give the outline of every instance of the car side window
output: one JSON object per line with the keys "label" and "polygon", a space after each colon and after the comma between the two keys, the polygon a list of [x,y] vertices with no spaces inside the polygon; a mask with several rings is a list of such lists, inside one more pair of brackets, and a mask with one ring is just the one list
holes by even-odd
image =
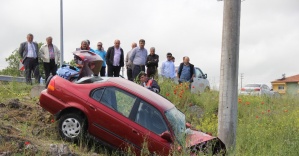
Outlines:
{"label": "car side window", "polygon": [[136,97],[126,92],[121,90],[114,87],[107,87],[101,92],[103,92],[101,97],[100,95],[100,100],[97,100],[98,97],[97,94],[100,94],[100,90],[99,92],[98,90],[93,93],[92,97],[101,103],[109,107],[127,117],[130,115],[131,111],[136,99]]}
{"label": "car side window", "polygon": [[93,91],[91,97],[97,101],[101,101],[100,100],[104,91],[104,88],[99,88],[101,89],[95,89],[97,90]]}
{"label": "car side window", "polygon": [[151,131],[157,134],[160,134],[168,130],[167,126],[162,116],[158,110],[149,104],[143,101],[141,101],[139,106],[137,114],[135,120],[135,122],[146,128]]}
{"label": "car side window", "polygon": [[203,75],[201,71],[197,68],[195,68],[195,77],[198,78],[203,78]]}

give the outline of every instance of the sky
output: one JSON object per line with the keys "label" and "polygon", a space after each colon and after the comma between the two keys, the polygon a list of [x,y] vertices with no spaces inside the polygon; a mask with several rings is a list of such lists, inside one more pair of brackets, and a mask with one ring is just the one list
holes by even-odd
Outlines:
{"label": "sky", "polygon": [[[223,1],[213,0],[122,0],[63,0],[63,41],[64,60],[68,62],[73,58],[72,52],[79,46],[82,40],[89,39],[91,43],[91,47],[95,49],[97,42],[101,41],[106,51],[113,44],[115,39],[119,39],[126,54],[131,48],[131,42],[137,42],[141,39],[145,39],[146,43],[145,48],[156,47],[156,52],[160,57],[160,64],[166,60],[166,53],[171,52],[176,59],[176,65],[182,62],[183,56],[189,56],[191,63],[200,68],[207,74],[212,88],[219,87],[223,15]],[[299,74],[299,0],[243,0],[241,4],[240,42],[239,57],[239,86],[241,72],[243,75],[242,84],[253,83],[265,83],[272,87],[270,82],[282,77],[282,73],[288,76]],[[54,44],[60,48],[60,0],[0,0],[0,70],[8,66],[5,59],[25,41],[28,33],[32,33],[36,42],[45,42],[46,37],[52,36]]]}

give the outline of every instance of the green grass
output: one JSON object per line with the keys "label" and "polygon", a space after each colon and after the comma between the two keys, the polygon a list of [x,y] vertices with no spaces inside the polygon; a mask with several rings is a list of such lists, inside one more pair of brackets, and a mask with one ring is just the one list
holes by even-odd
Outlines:
{"label": "green grass", "polygon": [[[236,143],[236,147],[234,151],[229,151],[229,155],[256,156],[294,155],[295,156],[299,155],[299,106],[299,96],[284,96],[276,98],[253,96],[240,96],[238,102],[238,121]],[[176,105],[181,111],[185,113],[187,121],[191,122],[192,126],[204,132],[212,133],[215,136],[217,136],[218,120],[217,116],[218,114],[219,93],[216,91],[212,91],[196,95],[197,94],[192,94],[186,89],[186,85],[177,85],[170,82],[164,82],[161,84],[162,95],[166,97]],[[192,105],[199,106],[203,111],[201,118],[198,118],[197,113],[187,108],[193,108]]]}
{"label": "green grass", "polygon": [[[295,96],[284,96],[275,98],[252,96],[240,96],[238,102],[238,121],[236,143],[235,150],[229,151],[228,155],[257,156],[267,156],[286,155],[295,156],[299,155],[299,97]],[[218,113],[219,93],[215,91],[206,92],[201,94],[191,94],[187,84],[178,85],[168,81],[159,82],[161,89],[161,95],[165,97],[175,104],[186,116],[186,120],[192,124],[192,126],[201,131],[210,133],[217,137],[218,119],[217,117]],[[5,124],[9,122],[14,123],[16,128],[20,130],[20,137],[42,143],[51,142],[61,143],[54,126],[55,124],[50,122],[51,116],[46,112],[39,112],[35,108],[31,111],[30,119],[25,122],[21,122],[19,118],[12,118],[11,115],[3,114],[1,122]],[[22,83],[13,82],[7,83],[0,82],[0,103],[12,98],[17,98],[30,101],[24,97],[28,96],[32,87]],[[72,151],[78,153],[89,153],[89,156],[94,151],[100,151],[96,144],[89,148],[79,145],[71,144]],[[40,123],[46,127],[40,131],[40,133],[37,138],[26,132],[34,130],[34,125],[39,125]],[[38,99],[32,99],[28,105],[37,108],[36,103]],[[41,115],[40,113],[47,114],[43,122],[37,120]],[[8,149],[7,144],[0,143],[0,149]],[[145,143],[144,156],[148,152]],[[104,149],[100,153],[104,155],[107,154]],[[176,152],[175,155],[181,155]],[[0,108],[5,109],[10,110],[7,108]]]}

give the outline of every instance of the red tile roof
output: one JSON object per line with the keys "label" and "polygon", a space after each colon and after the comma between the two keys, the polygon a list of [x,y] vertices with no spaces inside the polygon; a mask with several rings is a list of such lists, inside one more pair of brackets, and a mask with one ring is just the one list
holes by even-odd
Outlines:
{"label": "red tile roof", "polygon": [[270,82],[273,83],[278,83],[293,82],[299,82],[299,73],[298,75],[290,76],[291,77],[286,77],[281,79],[277,79],[277,80]]}

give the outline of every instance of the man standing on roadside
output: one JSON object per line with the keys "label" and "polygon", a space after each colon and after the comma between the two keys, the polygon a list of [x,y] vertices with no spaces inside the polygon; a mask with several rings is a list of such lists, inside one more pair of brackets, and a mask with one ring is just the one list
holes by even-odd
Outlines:
{"label": "man standing on roadside", "polygon": [[131,55],[130,60],[133,64],[133,69],[132,73],[133,79],[136,79],[138,75],[141,71],[145,71],[145,66],[148,53],[146,49],[144,48],[145,44],[145,40],[144,39],[140,39],[139,42],[139,47],[134,48]]}
{"label": "man standing on roadside", "polygon": [[102,42],[98,42],[97,45],[97,50],[93,51],[100,56],[103,60],[102,67],[100,71],[100,76],[105,76],[106,70],[106,51],[104,51],[104,49],[102,45],[103,45]]}
{"label": "man standing on roadside", "polygon": [[131,47],[133,48],[127,53],[125,61],[127,70],[127,76],[128,80],[133,81],[132,72],[132,67],[133,69],[132,65],[133,67],[131,60],[130,62],[130,57],[134,48],[138,46],[137,45],[134,41],[134,43],[132,43]]}
{"label": "man standing on roadside", "polygon": [[59,64],[60,58],[60,51],[56,46],[52,44],[52,37],[50,36],[46,38],[46,42],[47,44],[42,45],[39,51],[40,56],[43,61],[43,63],[45,74],[45,80],[47,80],[50,74],[50,72],[53,76],[56,75],[57,67],[58,62]]}
{"label": "man standing on roadside", "polygon": [[34,75],[36,84],[37,83],[39,83],[39,79],[40,77],[39,73],[38,56],[38,44],[35,42],[33,42],[33,34],[29,33],[27,36],[27,41],[20,44],[19,51],[19,53],[22,59],[22,63],[24,64],[25,69],[25,73],[26,83],[32,85],[31,74],[33,71]]}
{"label": "man standing on roadside", "polygon": [[184,60],[180,65],[178,69],[177,76],[178,80],[179,78],[179,83],[187,82],[192,83],[193,81],[194,75],[195,77],[195,72],[194,65],[189,62],[190,60],[188,56],[186,56],[185,55]]}
{"label": "man standing on roadside", "polygon": [[108,68],[108,76],[111,77],[119,77],[120,70],[124,65],[124,54],[123,50],[120,46],[120,39],[119,41],[118,39],[114,41],[114,46],[108,48],[106,56],[106,61]]}
{"label": "man standing on roadside", "polygon": [[155,47],[151,47],[150,49],[150,53],[147,57],[146,65],[147,67],[147,75],[148,77],[152,77],[152,79],[155,75],[157,71],[159,59],[159,55],[155,54]]}
{"label": "man standing on roadside", "polygon": [[172,60],[172,55],[171,53],[167,53],[167,59],[166,61],[162,63],[161,71],[161,75],[165,78],[169,78],[171,79],[175,78],[175,66]]}

